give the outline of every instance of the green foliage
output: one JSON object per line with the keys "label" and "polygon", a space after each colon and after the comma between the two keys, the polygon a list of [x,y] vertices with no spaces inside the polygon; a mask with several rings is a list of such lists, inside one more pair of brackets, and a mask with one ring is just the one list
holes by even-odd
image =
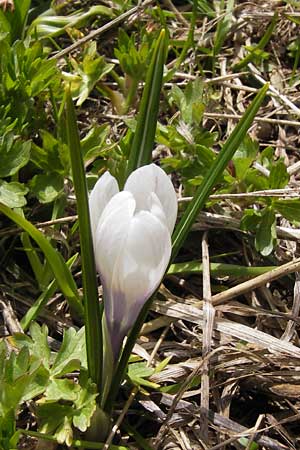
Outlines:
{"label": "green foliage", "polygon": [[64,181],[62,177],[57,173],[53,172],[54,173],[49,173],[45,175],[40,174],[34,176],[29,184],[31,190],[36,196],[41,203],[47,203],[52,202],[59,196],[63,189]]}
{"label": "green foliage", "polygon": [[[214,38],[214,45],[213,52],[214,56],[218,55],[226,38],[227,38],[229,30],[230,30],[232,22],[232,14],[235,4],[235,0],[227,0],[226,3],[226,7],[224,16],[218,23],[217,29]],[[220,1],[220,7],[224,9],[224,0]]]}
{"label": "green foliage", "polygon": [[215,17],[215,13],[213,7],[212,9],[211,1],[209,0],[195,0],[197,10],[202,17],[204,15],[211,19],[212,19]]}
{"label": "green foliage", "polygon": [[42,141],[42,145],[40,146],[33,144],[31,154],[31,161],[37,168],[42,170],[43,173],[48,172],[56,172],[62,175],[68,175],[70,168],[70,164],[67,146],[49,132],[45,130],[41,129],[39,134]]}
{"label": "green foliage", "polygon": [[[265,97],[268,87],[262,89],[224,145],[227,124],[221,120],[214,128],[204,114],[208,111],[222,112],[218,106],[220,95],[217,81],[202,80],[219,70],[218,55],[223,54],[225,43],[232,28],[232,13],[236,5],[234,0],[216,2],[197,0],[193,2],[193,10],[182,10],[179,18],[165,7],[148,8],[147,13],[153,20],[140,29],[137,21],[126,32],[120,25],[117,40],[110,39],[105,54],[115,55],[120,64],[108,62],[98,41],[89,41],[64,59],[52,53],[67,45],[64,35],[77,41],[80,36],[79,28],[93,22],[92,27],[97,29],[100,21],[133,6],[136,2],[113,1],[113,9],[98,5],[63,16],[63,11],[76,9],[76,4],[45,1],[14,0],[15,11],[0,11],[0,211],[25,230],[10,243],[10,250],[25,251],[36,282],[36,301],[20,322],[26,331],[31,323],[30,335],[18,334],[9,339],[11,352],[0,341],[0,450],[16,450],[20,433],[16,430],[16,418],[25,402],[31,401],[40,432],[47,433],[49,438],[63,444],[80,446],[79,441],[74,444],[74,428],[84,433],[89,426],[98,401],[109,413],[124,377],[143,392],[161,387],[149,380],[154,373],[163,369],[170,361],[164,360],[154,369],[138,358],[128,364],[128,359],[151,302],[146,305],[127,339],[115,372],[109,365],[109,349],[100,343],[101,326],[99,303],[88,218],[86,181],[90,188],[100,174],[109,169],[122,187],[129,173],[137,167],[150,162],[154,143],[164,146],[159,163],[169,172],[176,172],[176,182],[181,185],[185,196],[194,196],[190,206],[180,205],[182,219],[175,233],[172,258],[176,256],[200,210],[211,206],[226,213],[229,202],[209,199],[210,193],[250,193],[256,190],[282,189],[288,185],[290,177],[283,160],[275,158],[273,148],[260,149],[259,143],[249,137],[247,131]],[[276,225],[280,215],[298,227],[300,222],[300,199],[281,199],[263,196],[233,199],[242,215],[241,229],[252,235],[255,248],[263,256],[269,256],[276,246]],[[50,350],[47,329],[32,322],[58,289],[68,300],[73,317],[83,319],[83,305],[94,303],[88,316],[86,312],[87,350],[83,328],[78,332],[71,328],[65,332],[60,349],[57,353]],[[53,243],[56,238],[57,224],[44,234],[37,230],[25,216],[37,221],[59,218],[66,207],[66,213],[76,214],[74,204],[67,203],[73,182],[75,187],[82,245],[81,262],[83,267],[84,303],[80,298],[70,269],[77,256],[78,241],[73,239],[78,223],[72,229],[72,242],[66,238],[67,264]],[[278,20],[276,14],[258,44],[246,47],[247,55],[233,69],[246,69],[249,62],[260,64],[270,56],[265,50]],[[236,278],[254,276],[272,269],[268,267],[244,267],[239,265],[211,263],[212,275]],[[112,125],[99,123],[99,114],[93,110],[93,100],[99,101],[100,93],[110,99],[113,114],[131,114],[120,118],[110,115],[110,105],[105,110]],[[200,260],[170,265],[169,274],[201,273],[202,268]],[[186,40],[171,33],[172,41],[168,40],[167,28],[171,21],[191,21]],[[299,62],[299,40],[297,36],[287,49],[294,61],[293,82]],[[66,86],[79,108],[80,129],[77,133],[77,119],[69,96],[67,100],[69,116],[65,122]],[[202,50],[196,42],[196,20],[204,18],[210,34],[204,32],[200,39]],[[132,115],[136,108],[141,80],[145,82],[137,118]],[[183,387],[181,383],[161,388],[174,394]],[[199,77],[186,83],[180,72]],[[190,386],[198,386],[201,380],[196,376]],[[298,23],[297,17],[286,15],[286,19]],[[162,80],[171,82],[162,90]],[[100,382],[102,368],[107,378]],[[249,441],[240,439],[240,444],[246,447]],[[84,448],[103,445],[88,443]],[[106,360],[102,361],[102,351],[106,352]]]}
{"label": "green foliage", "polygon": [[86,347],[88,363],[88,372],[91,378],[98,388],[100,394],[102,386],[103,356],[103,340],[101,327],[103,308],[100,309],[98,295],[98,287],[92,237],[86,177],[85,172],[78,130],[76,121],[75,110],[72,102],[70,90],[66,90],[66,120],[67,140],[69,148],[72,170],[73,180],[77,202],[77,206],[81,249],[83,278],[84,300],[85,319],[86,329]]}
{"label": "green foliage", "polygon": [[172,151],[172,156],[164,158],[162,162],[163,167],[168,171],[175,170],[181,174],[186,196],[194,193],[194,189],[191,187],[199,185],[208,172],[215,158],[215,152],[211,149],[217,137],[217,133],[212,133],[204,129],[201,125],[203,114],[207,101],[204,94],[204,86],[200,78],[188,83],[184,91],[177,86],[173,86],[168,97],[169,104],[179,110],[180,114],[171,125],[164,126],[160,125],[157,131],[157,141],[161,144],[166,145]]}
{"label": "green foliage", "polygon": [[127,372],[128,377],[132,383],[138,386],[157,388],[159,386],[155,383],[151,382],[150,381],[146,379],[155,373],[155,372],[154,368],[148,367],[147,366],[145,362],[135,362],[137,363],[132,363],[128,365],[128,374]]}
{"label": "green foliage", "polygon": [[0,448],[7,450],[13,450],[12,442],[17,438],[16,432],[15,421],[17,413],[21,404],[38,396],[44,391],[49,379],[49,374],[41,359],[41,355],[38,344],[33,345],[35,352],[30,352],[29,348],[25,345],[20,348],[18,353],[13,352],[8,354],[4,341],[0,342],[0,356],[1,360],[0,369]]}
{"label": "green foliage", "polygon": [[[22,319],[20,323],[25,333],[28,328],[31,322],[36,319],[43,308],[47,302],[55,293],[58,288],[57,280],[54,278],[48,286],[44,285],[41,293],[38,298],[34,303],[28,310]],[[70,269],[78,257],[78,254],[75,253],[66,263]],[[43,278],[42,278],[43,285],[45,282]],[[44,276],[44,270],[42,274]],[[23,234],[26,235],[26,233]]]}
{"label": "green foliage", "polygon": [[43,398],[38,402],[37,413],[40,425],[38,430],[43,433],[50,433],[56,438],[59,443],[65,443],[70,446],[73,439],[73,426],[83,432],[89,427],[91,418],[96,408],[96,396],[97,398],[96,386],[86,376],[83,371],[79,379],[79,383],[75,383],[73,380],[63,379],[53,379],[46,390]]}
{"label": "green foliage", "polygon": [[112,10],[102,5],[94,5],[84,12],[81,10],[73,14],[67,15],[57,15],[55,10],[51,8],[39,15],[31,24],[27,33],[37,38],[46,38],[58,36],[65,33],[68,28],[74,27],[79,28],[86,25],[89,20],[97,15],[111,17],[112,15]]}
{"label": "green foliage", "polygon": [[68,300],[71,308],[74,314],[78,314],[79,316],[83,316],[83,307],[77,291],[77,287],[70,271],[68,267],[63,259],[62,255],[55,250],[50,243],[39,230],[21,215],[12,210],[3,204],[0,203],[0,211],[22,228],[29,234],[31,238],[35,240],[43,252],[60,287],[60,288]]}
{"label": "green foliage", "polygon": [[24,166],[28,163],[30,155],[31,142],[29,141],[22,142],[20,139],[15,139],[13,133],[3,134],[0,138],[0,156],[1,160],[0,175],[1,178],[7,177],[13,175],[18,172],[20,168]]}
{"label": "green foliage", "polygon": [[153,143],[154,143],[159,107],[159,101],[163,78],[163,68],[167,53],[167,48],[168,42],[165,29],[163,29],[154,45],[151,62],[148,68],[145,84],[141,100],[137,122],[130,153],[128,161],[127,176],[137,168],[151,162],[152,158]]}
{"label": "green foliage", "polygon": [[12,11],[8,10],[5,12],[0,9],[0,33],[7,33],[8,38],[10,43],[14,42],[17,39],[21,39],[24,37],[26,24],[30,6],[31,2],[30,0],[14,0],[14,10]]}
{"label": "green foliage", "polygon": [[294,40],[292,40],[288,46],[288,56],[294,60],[293,67],[292,75],[291,77],[290,84],[292,84],[296,76],[298,67],[299,66],[300,56],[300,40],[297,36]]}
{"label": "green foliage", "polygon": [[243,438],[239,438],[238,441],[241,445],[243,447],[247,448],[249,450],[257,450],[259,449],[259,445],[255,442],[250,442],[248,438],[242,437]]}
{"label": "green foliage", "polygon": [[106,141],[108,138],[110,131],[110,127],[107,123],[102,125],[92,127],[85,137],[80,141],[82,155],[85,162],[89,161],[99,156],[104,156],[108,157],[111,152],[111,145],[107,145]]}
{"label": "green foliage", "polygon": [[271,22],[257,45],[253,46],[247,46],[246,49],[249,52],[245,58],[244,58],[238,63],[233,66],[234,70],[240,70],[245,67],[248,63],[253,62],[259,62],[269,57],[268,53],[264,51],[264,49],[268,43],[274,31],[278,18],[278,14],[276,11]]}
{"label": "green foliage", "polygon": [[273,206],[275,210],[288,220],[296,224],[300,222],[300,199],[290,199],[278,200],[274,199],[272,203]]}
{"label": "green foliage", "polygon": [[234,154],[239,143],[244,139],[251,124],[266,95],[269,86],[266,84],[256,95],[254,99],[247,109],[237,125],[223,146],[218,156],[214,161],[209,172],[197,189],[197,190],[193,198],[176,227],[172,239],[172,253],[171,260],[174,260],[179,250],[183,244],[191,227],[200,211],[205,204],[212,190],[216,185]]}
{"label": "green foliage", "polygon": [[256,249],[264,256],[266,256],[270,254],[276,244],[276,229],[275,227],[276,223],[276,219],[275,214],[272,208],[267,207],[261,212],[260,216],[261,220],[259,222],[256,229],[255,244]]}
{"label": "green foliage", "polygon": [[[77,333],[72,327],[64,333],[63,342],[57,354],[52,353],[48,344],[48,331],[46,326],[41,327],[33,322],[30,328],[30,337],[19,333],[14,335],[10,340],[15,350],[9,354],[4,341],[0,342],[0,449],[11,450],[15,448],[13,442],[17,439],[15,422],[21,403],[38,398],[36,412],[39,423],[39,430],[44,433],[52,432],[59,442],[70,444],[73,438],[73,426],[83,432],[87,429],[96,407],[96,387],[87,376],[86,365],[85,337],[83,328]],[[78,382],[74,379],[62,378],[68,373],[70,373],[81,370]]]}
{"label": "green foliage", "polygon": [[118,47],[114,49],[115,56],[118,58],[121,68],[123,72],[132,78],[139,81],[145,78],[146,70],[150,61],[149,58],[150,54],[149,49],[149,45],[145,35],[143,39],[139,48],[137,48],[135,41],[135,37],[133,34],[130,36],[120,27],[118,37]]}
{"label": "green foliage", "polygon": [[248,170],[252,164],[256,159],[259,149],[258,142],[253,141],[247,134],[239,146],[233,158],[233,162],[235,170],[235,176],[239,182],[245,180]]}
{"label": "green foliage", "polygon": [[[23,207],[26,203],[25,196],[30,189],[22,184],[17,182],[19,171],[27,165],[32,155],[32,141],[31,137],[34,131],[41,128],[41,124],[46,125],[47,121],[45,110],[43,104],[49,97],[50,91],[59,93],[59,86],[60,78],[54,61],[47,60],[41,42],[17,41],[10,45],[9,40],[10,34],[0,40],[0,105],[0,133],[0,157],[1,161],[0,176],[0,201],[10,207]],[[14,177],[13,181],[9,181],[8,177]]]}
{"label": "green foliage", "polygon": [[24,184],[16,182],[7,182],[3,180],[0,180],[0,202],[7,206],[11,208],[19,208],[26,205],[26,200],[25,196],[28,192],[28,188],[25,187]]}
{"label": "green foliage", "polygon": [[60,79],[54,60],[46,60],[43,47],[41,42],[17,41],[11,46],[6,38],[0,41],[0,80],[1,84],[0,93],[0,105],[6,105],[5,109],[1,109],[1,118],[8,120],[10,117],[11,131],[15,130],[16,133],[22,133],[28,136],[32,130],[37,130],[42,120],[46,121],[46,116],[40,101],[45,100],[47,95],[49,96],[49,89],[57,90],[59,85]]}
{"label": "green foliage", "polygon": [[73,58],[70,60],[73,67],[73,73],[63,72],[63,77],[65,81],[70,83],[70,88],[73,99],[77,99],[77,106],[81,106],[97,83],[108,73],[113,69],[114,65],[106,63],[104,57],[98,55],[96,43],[94,40],[85,47],[82,57],[82,62],[78,62]]}
{"label": "green foliage", "polygon": [[[241,191],[243,188],[250,192],[255,189],[260,190],[281,189],[285,188],[289,181],[289,175],[284,162],[280,159],[276,161],[274,158],[274,149],[270,147],[266,148],[260,155],[258,152],[258,145],[247,137],[240,146],[233,160],[238,183],[234,182],[232,177],[227,177],[228,182],[231,182],[235,190]],[[262,255],[266,256],[270,254],[276,245],[276,217],[275,213],[278,212],[289,220],[297,222],[300,218],[298,210],[299,201],[296,199],[278,200],[262,196],[258,198],[258,203],[262,206],[260,210],[248,209],[244,210],[241,226],[243,230],[255,233],[255,247]],[[265,175],[250,166],[256,160],[270,173]]]}
{"label": "green foliage", "polygon": [[185,123],[195,128],[195,132],[197,132],[197,126],[199,126],[202,120],[203,114],[205,107],[204,89],[204,85],[200,78],[196,78],[196,80],[187,84],[184,91],[176,85],[172,86],[168,99],[170,105],[176,105],[180,112],[180,118]]}

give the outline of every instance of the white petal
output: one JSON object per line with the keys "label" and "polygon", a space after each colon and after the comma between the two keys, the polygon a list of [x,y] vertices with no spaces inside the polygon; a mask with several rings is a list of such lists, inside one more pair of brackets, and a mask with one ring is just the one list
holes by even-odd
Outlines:
{"label": "white petal", "polygon": [[124,337],[124,333],[121,329],[121,324],[123,316],[125,305],[124,293],[121,291],[119,286],[113,286],[114,275],[118,269],[118,261],[122,256],[124,247],[126,246],[128,231],[134,214],[136,203],[131,193],[123,191],[115,195],[107,205],[102,214],[96,232],[95,253],[95,257],[97,269],[100,274],[102,284],[107,325],[111,338],[113,353],[117,356]]}
{"label": "white petal", "polygon": [[[114,301],[114,305],[110,319],[112,329],[115,323],[119,323],[120,332],[123,333],[123,337],[133,325],[141,309],[145,302],[153,293],[159,285],[167,267],[171,253],[171,238],[168,228],[159,219],[149,212],[141,211],[132,218],[128,232],[126,242],[115,265],[112,283],[112,292],[115,292]],[[123,304],[116,304],[121,300]]]}
{"label": "white petal", "polygon": [[101,216],[96,230],[96,234],[94,243],[95,249],[95,257],[96,265],[101,277],[101,281],[110,289],[114,269],[118,256],[126,243],[127,233],[135,210],[136,202],[131,193],[122,191],[113,196],[104,209]]}
{"label": "white petal", "polygon": [[104,291],[105,314],[114,352],[116,355],[124,337],[135,321],[143,305],[159,285],[169,262],[171,251],[171,238],[168,228],[159,218],[147,211],[141,211],[135,214],[135,200],[130,192],[123,191],[115,195],[108,204],[103,212],[96,232],[97,236],[96,243],[96,260]]}
{"label": "white petal", "polygon": [[109,172],[105,172],[98,180],[95,185],[90,194],[89,199],[89,208],[90,212],[92,235],[94,239],[99,220],[102,213],[105,207],[112,197],[119,192],[118,184],[116,180]]}
{"label": "white petal", "polygon": [[147,209],[147,200],[150,192],[154,192],[157,196],[161,203],[166,217],[167,223],[170,233],[173,231],[177,215],[177,200],[175,191],[171,181],[164,171],[159,167],[154,164],[151,164],[146,166],[141,167],[133,172],[128,178],[125,185],[124,190],[132,192],[137,202],[137,210],[143,210]]}
{"label": "white petal", "polygon": [[147,205],[148,207],[148,211],[155,216],[162,222],[167,225],[167,221],[165,213],[161,203],[159,199],[155,193],[151,192],[148,197]]}

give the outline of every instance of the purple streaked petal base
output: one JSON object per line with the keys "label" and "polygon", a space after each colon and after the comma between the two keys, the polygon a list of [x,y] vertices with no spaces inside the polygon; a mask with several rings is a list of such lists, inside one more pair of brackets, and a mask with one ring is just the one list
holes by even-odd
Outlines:
{"label": "purple streaked petal base", "polygon": [[144,297],[130,306],[130,311],[128,311],[128,307],[124,292],[118,291],[114,291],[113,295],[113,299],[111,299],[107,289],[103,286],[104,308],[107,327],[109,334],[115,362],[118,359],[123,342],[124,339],[130,329],[136,320],[145,302],[145,298],[149,296]]}

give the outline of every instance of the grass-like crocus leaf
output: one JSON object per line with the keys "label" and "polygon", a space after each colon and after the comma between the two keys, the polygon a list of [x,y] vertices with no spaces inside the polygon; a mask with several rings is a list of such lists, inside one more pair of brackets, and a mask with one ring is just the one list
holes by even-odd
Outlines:
{"label": "grass-like crocus leaf", "polygon": [[[277,266],[259,266],[253,267],[236,265],[232,264],[222,263],[214,263],[210,262],[210,272],[212,276],[226,276],[238,278],[249,277],[254,277],[268,272]],[[180,274],[197,274],[202,273],[203,269],[203,264],[199,261],[188,261],[190,262],[178,263],[172,264],[169,268],[168,273],[169,275]]]}
{"label": "grass-like crocus leaf", "polygon": [[[24,332],[27,330],[31,322],[35,320],[39,315],[41,311],[46,304],[49,299],[53,296],[58,288],[58,285],[56,279],[53,279],[50,284],[46,287],[38,298],[26,313],[20,322]],[[69,269],[71,268],[78,256],[78,254],[74,254],[66,263]]]}
{"label": "grass-like crocus leaf", "polygon": [[43,265],[39,257],[30,240],[30,238],[27,233],[22,233],[20,237],[23,245],[23,247],[26,253],[32,269],[39,286],[40,290],[43,290],[44,286],[43,285]]}
{"label": "grass-like crocus leaf", "polygon": [[[233,11],[235,6],[235,0],[228,0],[226,4],[226,8],[224,12],[224,16],[218,23],[214,39],[214,43],[213,52],[214,57],[219,54],[225,40],[228,36],[229,31],[231,26],[232,20]],[[225,1],[221,1],[220,10],[223,10]]]}
{"label": "grass-like crocus leaf", "polygon": [[136,128],[129,158],[127,172],[127,178],[130,173],[139,167],[150,163],[152,159],[152,152],[156,129],[160,95],[162,85],[163,69],[167,51],[167,39],[165,30],[162,30],[155,45],[150,65],[147,74],[139,111]]}
{"label": "grass-like crocus leaf", "polygon": [[80,236],[83,282],[85,315],[86,339],[88,368],[91,379],[95,382],[101,393],[103,350],[102,339],[101,318],[102,312],[99,305],[97,280],[91,231],[89,209],[87,184],[80,144],[80,142],[74,107],[69,89],[66,90],[66,123],[68,143],[69,147],[73,177],[73,181],[76,194]]}
{"label": "grass-like crocus leaf", "polygon": [[171,260],[173,261],[179,251],[199,213],[204,206],[213,188],[217,182],[245,136],[266,95],[269,86],[267,83],[258,93],[229,137],[223,147],[218,156],[213,163],[208,175],[199,186],[193,199],[187,208],[175,230],[173,237],[173,247]]}
{"label": "grass-like crocus leaf", "polygon": [[71,273],[65,262],[59,252],[56,251],[50,243],[39,230],[26,219],[19,214],[9,208],[5,205],[0,203],[0,211],[13,221],[20,227],[29,234],[29,235],[38,245],[43,252],[53,272],[55,278],[61,290],[67,299],[69,303],[71,310],[76,314],[83,317],[84,313],[83,307],[80,298],[78,294],[76,285]]}
{"label": "grass-like crocus leaf", "polygon": [[[105,443],[94,442],[90,441],[86,441],[79,439],[75,439],[71,442],[71,446],[76,448],[78,447],[87,449],[91,449],[100,450],[107,447]],[[19,429],[20,434],[37,438],[37,439],[47,441],[53,442],[57,442],[57,439],[53,436],[51,434],[47,434],[23,429]],[[109,446],[110,450],[131,450],[127,447],[120,445],[112,445],[112,444]]]}
{"label": "grass-like crocus leaf", "polygon": [[277,22],[278,20],[278,13],[276,12],[273,17],[271,22],[268,27],[266,31],[257,45],[238,63],[234,65],[233,70],[237,71],[240,70],[245,67],[248,63],[252,62],[255,58],[260,56],[261,53],[264,49],[270,40]]}

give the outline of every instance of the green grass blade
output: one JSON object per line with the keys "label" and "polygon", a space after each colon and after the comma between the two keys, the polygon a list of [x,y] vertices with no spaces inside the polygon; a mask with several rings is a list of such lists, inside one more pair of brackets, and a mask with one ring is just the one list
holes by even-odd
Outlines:
{"label": "green grass blade", "polygon": [[251,104],[249,106],[241,119],[230,136],[225,143],[218,156],[213,163],[208,175],[199,186],[193,199],[187,208],[178,225],[177,226],[173,235],[172,261],[176,256],[186,238],[191,227],[195,221],[197,216],[203,207],[213,188],[222,174],[247,132],[254,118],[266,95],[269,86],[267,83],[258,93]]}
{"label": "green grass blade", "polygon": [[49,242],[39,230],[26,219],[0,202],[0,211],[13,221],[20,227],[29,234],[31,238],[35,241],[43,252],[51,268],[55,278],[61,290],[67,299],[69,303],[71,310],[76,314],[83,317],[84,313],[83,307],[77,291],[77,287],[70,271],[59,252],[56,251]]}
{"label": "green grass blade", "polygon": [[255,59],[256,55],[255,54],[255,50],[259,50],[262,51],[268,43],[271,38],[278,19],[278,13],[276,12],[273,17],[272,20],[263,36],[259,42],[254,48],[254,50],[248,53],[246,57],[245,57],[238,63],[234,65],[233,70],[238,71],[240,70]]}
{"label": "green grass blade", "polygon": [[66,125],[73,177],[73,181],[76,195],[80,237],[84,298],[87,354],[88,368],[90,376],[97,385],[100,393],[101,392],[102,378],[103,350],[102,339],[101,318],[102,312],[99,305],[98,288],[92,239],[88,201],[88,193],[86,179],[75,112],[70,90],[66,91]]}
{"label": "green grass blade", "polygon": [[165,30],[162,30],[159,36],[154,49],[150,65],[147,73],[145,85],[140,105],[140,110],[138,115],[137,124],[133,140],[132,146],[128,163],[127,176],[137,168],[150,163],[152,159],[152,152],[156,129],[160,95],[162,84],[164,62],[166,57],[167,41]]}
{"label": "green grass blade", "polygon": [[[20,322],[24,332],[28,329],[31,322],[36,319],[47,302],[55,293],[57,291],[58,287],[57,281],[54,279],[42,293],[26,313]],[[78,256],[78,254],[74,254],[66,263],[69,269],[71,268]]]}
{"label": "green grass blade", "polygon": [[[228,35],[228,33],[230,29],[232,21],[232,16],[235,5],[235,0],[227,0],[226,11],[225,9],[225,14],[222,20],[218,22],[217,29],[215,34],[214,41],[213,53],[214,57],[218,55],[220,52],[224,42]],[[224,7],[224,1],[222,1],[221,4],[220,9],[222,10]]]}
{"label": "green grass blade", "polygon": [[34,248],[27,233],[23,232],[20,237],[23,247],[28,259],[34,274],[39,286],[40,290],[44,289],[43,282],[43,271],[44,269],[42,264],[37,253]]}
{"label": "green grass blade", "polygon": [[[74,439],[71,443],[71,447],[78,447],[86,449],[91,449],[100,450],[107,447],[105,443],[101,443],[97,442],[87,441],[79,439]],[[36,431],[27,430],[18,428],[19,433],[24,435],[34,437],[38,439],[57,443],[57,439],[50,434],[41,433]],[[109,447],[110,450],[129,450],[131,448],[120,445],[112,445],[112,443]]]}
{"label": "green grass blade", "polygon": [[[270,271],[278,266],[267,266],[253,267],[222,263],[210,263],[210,272],[212,276],[229,276],[237,278],[242,277],[254,277],[265,273]],[[171,275],[180,274],[197,274],[202,273],[203,269],[203,264],[199,261],[188,261],[190,262],[178,263],[172,264],[169,268],[167,274]]]}

